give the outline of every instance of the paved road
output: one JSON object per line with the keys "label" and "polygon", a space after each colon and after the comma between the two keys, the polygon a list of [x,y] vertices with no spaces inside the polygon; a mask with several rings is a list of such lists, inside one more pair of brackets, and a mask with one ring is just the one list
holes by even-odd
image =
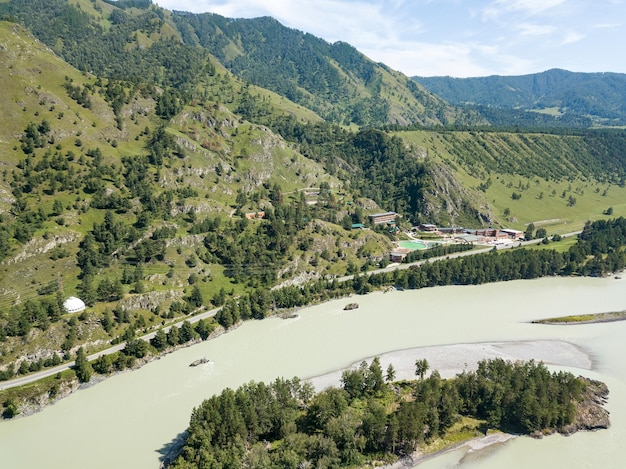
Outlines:
{"label": "paved road", "polygon": [[[517,242],[492,246],[488,246],[482,247],[468,251],[453,253],[447,255],[418,261],[411,263],[393,263],[384,268],[373,270],[366,272],[336,278],[341,282],[350,280],[359,275],[364,275],[368,276],[373,274],[385,272],[392,272],[396,270],[404,270],[417,265],[421,265],[425,263],[443,259],[450,259],[490,252],[494,247],[499,250],[515,248],[516,247],[534,245],[542,242],[544,238],[540,238],[527,241]],[[560,235],[564,238],[578,235],[582,231],[576,231]]]}
{"label": "paved road", "polygon": [[[28,384],[53,375],[71,368],[76,363],[72,361],[52,368],[47,369],[22,377],[11,380],[0,382],[0,391],[3,390]],[[376,273],[389,272],[406,269],[416,265],[420,265],[425,263],[447,258],[455,258],[479,254],[488,252],[492,250],[494,246],[487,247],[457,253],[453,253],[445,256],[404,264],[391,264],[387,267],[366,272],[363,274],[368,276]],[[221,308],[214,308],[181,320],[163,329],[166,334],[173,326],[180,327],[185,320],[194,323],[206,318],[214,316]],[[107,355],[120,351],[125,347],[125,343],[121,343],[88,356],[89,361],[93,361],[102,355]],[[532,240],[495,246],[499,250],[528,245],[539,244],[543,239],[536,239]],[[355,275],[362,275],[360,274],[338,277],[336,281],[343,282],[353,279]],[[156,335],[156,331],[139,337],[143,340],[148,341]],[[561,235],[563,238],[577,235],[581,231],[577,231]]]}
{"label": "paved road", "polygon": [[[76,364],[72,361],[22,377],[2,382],[0,382],[0,391],[11,388],[20,386],[31,383],[69,369]],[[220,308],[210,309],[190,317],[185,318],[162,329],[167,333],[173,326],[180,327],[185,320],[191,323],[196,323],[202,319],[214,316],[218,312]],[[126,343],[121,343],[88,356],[88,360],[92,361],[103,355],[107,355],[112,354],[121,350],[125,347]],[[138,338],[148,341],[156,335],[156,331],[144,335]]]}

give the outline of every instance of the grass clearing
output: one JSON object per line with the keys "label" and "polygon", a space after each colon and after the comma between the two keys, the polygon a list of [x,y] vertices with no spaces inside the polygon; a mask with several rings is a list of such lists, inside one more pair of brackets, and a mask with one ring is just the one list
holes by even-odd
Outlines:
{"label": "grass clearing", "polygon": [[[576,140],[559,142],[558,136],[526,134],[523,139],[519,135],[504,133],[456,132],[452,135],[433,131],[397,132],[397,135],[414,146],[418,152],[437,165],[446,165],[451,171],[458,184],[469,191],[469,198],[475,206],[480,206],[482,212],[492,214],[496,225],[524,231],[530,222],[547,230],[549,236],[580,230],[587,221],[626,216],[626,187],[598,181],[590,177],[574,176],[577,172],[572,168],[572,179],[548,179],[537,176],[521,176],[512,170],[510,174],[487,169],[498,164],[500,156],[509,160],[511,165],[520,165],[519,161],[541,160],[543,151],[555,151],[553,165],[562,164],[569,157],[566,153],[576,147]],[[474,154],[475,160],[469,160],[451,145],[452,138],[466,146],[467,152]],[[611,208],[611,215],[605,214]]]}
{"label": "grass clearing", "polygon": [[531,109],[530,112],[532,112],[554,116],[559,116],[563,114],[563,112],[561,112],[560,108],[556,107],[553,107],[549,108],[545,108]]}
{"label": "grass clearing", "polygon": [[545,244],[541,243],[539,244],[526,246],[527,249],[540,250],[554,250],[560,253],[567,252],[572,246],[576,244],[577,240],[577,236],[571,236],[573,237],[563,238],[562,240],[555,242],[550,241],[549,243]]}
{"label": "grass clearing", "polygon": [[429,454],[449,448],[477,437],[485,436],[485,432],[480,430],[485,426],[486,422],[485,421],[463,416],[460,420],[450,427],[450,428],[443,437],[435,440],[431,443],[425,446],[423,450],[424,454]]}

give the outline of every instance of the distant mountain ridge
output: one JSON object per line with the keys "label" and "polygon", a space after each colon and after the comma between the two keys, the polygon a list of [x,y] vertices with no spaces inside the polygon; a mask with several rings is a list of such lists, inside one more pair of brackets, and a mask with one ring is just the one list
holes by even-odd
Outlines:
{"label": "distant mountain ridge", "polygon": [[[412,77],[428,90],[455,105],[465,105],[480,108],[545,112],[554,119],[578,120],[577,126],[593,125],[618,126],[626,125],[626,74],[606,72],[600,73],[581,73],[558,69],[553,69],[540,73],[517,76],[494,76],[470,78],[432,77]],[[489,112],[480,112],[494,124],[494,116],[489,117]]]}
{"label": "distant mountain ridge", "polygon": [[133,0],[98,2],[83,0],[72,2],[65,0],[8,0],[0,3],[0,15],[23,24],[41,41],[77,69],[97,75],[137,82],[147,80],[159,85],[171,87],[183,94],[191,94],[211,55],[235,75],[254,85],[261,86],[313,111],[329,122],[357,126],[474,124],[482,122],[476,113],[458,108],[427,91],[406,75],[371,60],[347,43],[338,42],[331,44],[310,34],[286,27],[273,18],[238,19],[226,18],[212,13],[196,14],[162,9],[148,0]]}

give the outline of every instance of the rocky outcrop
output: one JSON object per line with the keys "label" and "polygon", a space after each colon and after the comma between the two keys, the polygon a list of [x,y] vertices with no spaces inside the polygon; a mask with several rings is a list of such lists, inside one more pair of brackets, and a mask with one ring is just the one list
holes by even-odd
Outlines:
{"label": "rocky outcrop", "polygon": [[165,291],[153,291],[138,295],[134,295],[130,297],[125,298],[118,303],[120,307],[125,310],[135,310],[139,309],[152,310],[158,306],[168,302],[178,301],[178,300],[182,299],[183,293],[177,290],[167,290]]}
{"label": "rocky outcrop", "polygon": [[580,400],[575,403],[575,413],[574,422],[556,429],[551,429],[534,432],[530,436],[534,438],[541,438],[556,432],[568,436],[579,431],[594,431],[604,429],[608,429],[610,426],[609,412],[602,407],[607,401],[609,391],[607,385],[604,383],[586,378],[578,377],[585,382],[586,387]]}
{"label": "rocky outcrop", "polygon": [[12,258],[6,261],[7,264],[15,263],[40,254],[44,254],[59,246],[76,241],[79,237],[79,233],[71,231],[61,233],[46,237],[37,237],[32,239],[24,245],[21,251]]}
{"label": "rocky outcrop", "polygon": [[189,367],[194,367],[198,366],[202,364],[205,364],[210,362],[210,360],[205,357],[198,359],[190,363]]}
{"label": "rocky outcrop", "polygon": [[559,433],[569,435],[578,431],[593,431],[601,429],[606,429],[610,427],[609,412],[602,407],[607,401],[609,390],[605,383],[587,379],[586,382],[587,386],[582,400],[576,404],[576,416],[574,422],[559,429]]}
{"label": "rocky outcrop", "polygon": [[42,410],[49,405],[53,404],[59,400],[68,396],[77,390],[80,389],[81,385],[77,379],[66,381],[59,381],[58,384],[53,384],[51,388],[39,394],[34,395],[25,401],[19,403],[19,413],[14,417],[24,417],[32,415]]}
{"label": "rocky outcrop", "polygon": [[441,224],[449,224],[478,223],[482,226],[491,226],[496,220],[491,208],[478,191],[473,191],[463,185],[457,178],[452,170],[442,165],[430,165],[432,180],[432,185],[424,194],[424,214],[426,218]]}

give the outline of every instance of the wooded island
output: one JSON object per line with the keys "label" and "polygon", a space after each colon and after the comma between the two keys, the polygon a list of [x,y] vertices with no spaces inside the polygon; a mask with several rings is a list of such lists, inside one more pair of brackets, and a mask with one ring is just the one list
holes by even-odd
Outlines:
{"label": "wooded island", "polygon": [[426,360],[416,360],[417,380],[394,382],[393,365],[384,374],[377,356],[370,364],[364,361],[358,368],[343,371],[340,387],[329,387],[316,394],[311,384],[295,378],[290,380],[279,378],[270,384],[250,382],[235,390],[227,389],[205,401],[193,411],[182,450],[170,467],[178,469],[185,468],[296,467],[366,467],[391,463],[453,433],[461,433],[468,439],[494,430],[538,436],[556,431],[568,434],[579,429],[608,428],[608,413],[599,406],[609,392],[605,386],[563,371],[550,373],[542,362],[512,362],[499,359],[481,361],[476,371],[464,372],[451,379],[442,379],[436,370],[425,378],[429,366]]}

